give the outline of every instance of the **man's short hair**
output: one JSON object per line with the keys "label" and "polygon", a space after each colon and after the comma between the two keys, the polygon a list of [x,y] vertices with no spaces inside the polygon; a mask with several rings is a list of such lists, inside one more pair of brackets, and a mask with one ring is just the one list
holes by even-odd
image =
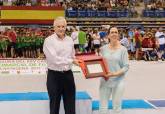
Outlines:
{"label": "man's short hair", "polygon": [[65,20],[64,21],[67,25],[66,19],[63,17],[58,17],[54,19],[54,20],[53,26],[56,26],[57,21]]}

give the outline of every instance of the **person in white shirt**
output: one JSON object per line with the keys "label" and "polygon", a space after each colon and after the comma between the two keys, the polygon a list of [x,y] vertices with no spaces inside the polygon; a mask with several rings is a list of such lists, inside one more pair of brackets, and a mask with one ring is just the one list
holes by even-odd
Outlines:
{"label": "person in white shirt", "polygon": [[93,34],[92,38],[93,36],[93,44],[96,55],[99,55],[99,49],[101,45],[101,41],[100,36],[98,32],[98,30],[94,30]]}
{"label": "person in white shirt", "polygon": [[123,36],[123,37],[120,41],[121,45],[122,45],[128,49],[129,47],[129,43],[128,36]]}
{"label": "person in white shirt", "polygon": [[164,60],[163,53],[164,55],[165,49],[165,36],[164,31],[163,33],[161,26],[157,31],[155,35],[156,41],[157,46],[159,47],[158,50],[158,55],[159,59],[160,59]]}
{"label": "person in white shirt", "polygon": [[75,84],[72,70],[71,69],[73,63],[77,65],[79,65],[79,61],[76,59],[75,58],[74,44],[72,39],[68,36],[65,35],[66,27],[67,27],[67,23],[64,17],[57,17],[54,22],[54,29],[55,33],[45,39],[43,47],[43,51],[46,57],[47,65],[48,69],[47,80],[47,88],[50,101],[50,114],[59,114],[59,109],[60,105],[61,97],[63,97],[64,104],[65,114],[75,114]]}
{"label": "person in white shirt", "polygon": [[76,28],[72,28],[73,30],[72,35],[71,33],[71,38],[72,38],[74,42],[74,47],[77,55],[78,52],[79,54],[79,41],[78,36],[79,32]]}

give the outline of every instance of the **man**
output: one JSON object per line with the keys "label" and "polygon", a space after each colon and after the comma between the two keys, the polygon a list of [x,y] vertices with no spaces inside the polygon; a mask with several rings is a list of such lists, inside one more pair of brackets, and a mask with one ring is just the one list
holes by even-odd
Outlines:
{"label": "man", "polygon": [[136,49],[135,56],[136,60],[139,60],[140,59],[139,54],[141,47],[141,38],[140,40],[141,36],[141,33],[140,35],[141,30],[142,29],[139,28],[135,29],[135,36],[134,34],[135,40],[135,51]]}
{"label": "man", "polygon": [[87,46],[85,46],[87,43],[86,34],[82,29],[81,27],[80,30],[78,34],[79,47],[80,49],[79,48],[80,52],[84,53],[86,51],[85,48]]}
{"label": "man", "polygon": [[64,17],[57,17],[55,21],[54,22],[54,29],[55,33],[45,39],[43,49],[43,51],[46,57],[48,67],[47,82],[47,88],[50,101],[50,114],[59,114],[59,109],[60,105],[61,97],[63,97],[64,104],[65,114],[75,114],[75,84],[73,74],[71,70],[72,64],[73,63],[77,65],[79,65],[79,61],[76,59],[75,58],[74,44],[72,39],[69,37],[65,35],[65,34],[67,23]]}
{"label": "man", "polygon": [[101,42],[101,46],[106,44],[105,37],[106,39],[107,33],[107,28],[103,27],[99,33],[100,38]]}
{"label": "man", "polygon": [[156,34],[155,32],[156,43],[159,48],[158,49],[158,53],[159,59],[165,60],[164,59],[165,45],[165,35],[161,27],[159,29],[158,27]]}

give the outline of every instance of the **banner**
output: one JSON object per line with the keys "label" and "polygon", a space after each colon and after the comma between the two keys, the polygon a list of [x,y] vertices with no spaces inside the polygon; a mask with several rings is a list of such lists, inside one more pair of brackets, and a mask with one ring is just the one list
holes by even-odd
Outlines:
{"label": "banner", "polygon": [[35,74],[39,75],[42,74],[40,75],[46,74],[47,69],[47,65],[45,61],[46,60],[30,60],[32,59],[28,60],[16,60],[10,59],[8,60],[0,60],[0,74],[3,75],[23,75],[21,74],[26,75],[37,75]]}

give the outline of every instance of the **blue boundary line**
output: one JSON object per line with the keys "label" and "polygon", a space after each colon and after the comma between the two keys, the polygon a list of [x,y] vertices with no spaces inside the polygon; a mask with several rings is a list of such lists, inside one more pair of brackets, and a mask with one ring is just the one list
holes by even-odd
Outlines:
{"label": "blue boundary line", "polygon": [[[25,100],[23,101],[30,100],[47,100],[49,99],[48,96],[47,92],[29,92],[25,93],[0,93],[0,102],[3,101],[21,101]],[[126,100],[124,99],[123,101],[122,108],[125,109],[139,108],[150,109],[156,109],[160,107],[165,107],[165,100],[151,100],[135,99],[130,99]],[[99,103],[98,99],[97,101],[92,101],[92,99],[88,93],[84,91],[79,91],[81,92],[76,92],[76,100],[91,100],[92,102],[92,109],[94,110],[98,110],[99,108]],[[112,109],[112,101],[109,101],[109,105],[108,108],[111,109]]]}
{"label": "blue boundary line", "polygon": [[148,102],[152,104],[158,108],[163,107],[165,107],[165,100],[148,100]]}
{"label": "blue boundary line", "polygon": [[[152,104],[145,102],[147,101],[140,99],[131,100],[133,99],[129,100],[123,100],[122,107],[124,109],[155,109],[155,106],[151,105]],[[93,101],[92,104],[92,110],[99,110],[99,101],[97,100],[98,101]],[[112,101],[110,100],[108,104],[108,109],[112,109]]]}
{"label": "blue boundary line", "polygon": [[[29,92],[25,93],[1,93],[0,96],[0,101],[14,101],[29,100],[47,100],[49,99],[48,94],[47,92]],[[79,100],[91,99],[91,98],[87,92],[83,91],[81,92],[76,92],[76,99]]]}

